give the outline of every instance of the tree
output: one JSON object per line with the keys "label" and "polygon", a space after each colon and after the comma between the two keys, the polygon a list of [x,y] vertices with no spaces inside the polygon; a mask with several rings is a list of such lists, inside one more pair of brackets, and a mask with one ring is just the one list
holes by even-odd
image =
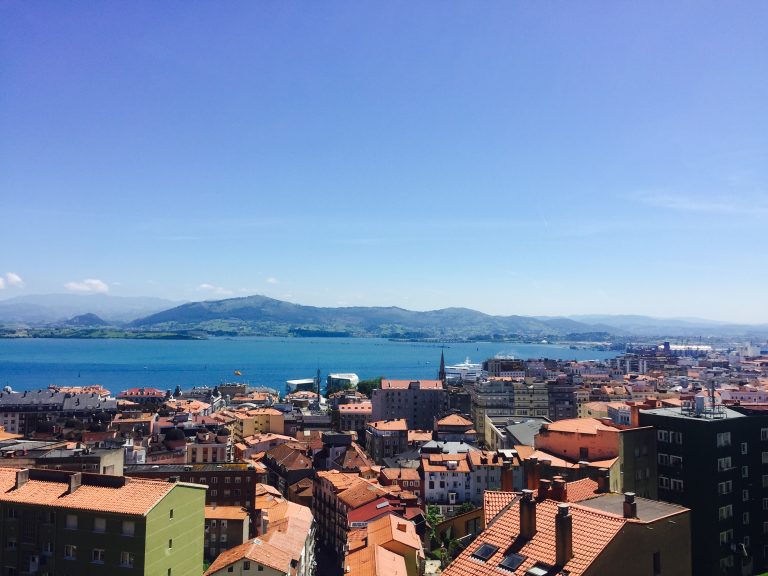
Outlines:
{"label": "tree", "polygon": [[365,395],[370,399],[372,392],[372,390],[380,388],[383,377],[379,377],[372,379],[359,381],[357,385],[357,390]]}

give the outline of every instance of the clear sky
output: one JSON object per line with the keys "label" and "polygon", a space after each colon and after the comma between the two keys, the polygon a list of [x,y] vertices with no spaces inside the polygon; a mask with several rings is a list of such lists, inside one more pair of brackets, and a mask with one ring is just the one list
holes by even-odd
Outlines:
{"label": "clear sky", "polygon": [[768,2],[538,2],[505,0],[496,2],[310,2],[7,2],[0,6],[0,298],[35,293],[103,291],[186,300],[260,294],[312,305],[395,305],[416,309],[464,306],[498,314],[628,313],[768,322]]}

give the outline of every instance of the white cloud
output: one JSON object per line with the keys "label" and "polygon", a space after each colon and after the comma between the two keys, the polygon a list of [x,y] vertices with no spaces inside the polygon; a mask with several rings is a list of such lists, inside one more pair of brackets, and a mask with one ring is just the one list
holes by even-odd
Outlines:
{"label": "white cloud", "polygon": [[65,284],[65,288],[73,292],[90,293],[105,293],[109,292],[109,286],[101,280],[97,279],[86,279],[80,282],[72,281]]}
{"label": "white cloud", "polygon": [[8,272],[5,276],[5,280],[8,286],[17,287],[23,287],[24,283],[23,279],[17,274],[13,272]]}
{"label": "white cloud", "polygon": [[202,283],[197,288],[198,291],[204,291],[219,295],[229,295],[233,294],[233,291],[229,289],[220,286],[216,286],[208,283]]}
{"label": "white cloud", "polygon": [[5,282],[1,275],[0,277],[0,289],[4,289],[5,287]]}
{"label": "white cloud", "polygon": [[279,280],[277,278],[273,277],[268,277],[266,280],[267,283],[272,284],[278,284],[279,282]]}

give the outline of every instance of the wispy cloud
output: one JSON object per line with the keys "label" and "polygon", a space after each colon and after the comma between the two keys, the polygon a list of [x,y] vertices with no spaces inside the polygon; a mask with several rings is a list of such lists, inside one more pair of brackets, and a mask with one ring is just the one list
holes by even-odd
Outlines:
{"label": "wispy cloud", "polygon": [[0,278],[0,289],[4,289],[5,287],[5,281],[3,277],[1,275]]}
{"label": "wispy cloud", "polygon": [[231,295],[234,293],[232,290],[219,286],[214,285],[207,283],[202,283],[197,288],[198,291],[207,292],[218,295]]}
{"label": "wispy cloud", "polygon": [[23,287],[25,283],[21,277],[17,274],[13,272],[8,272],[5,276],[5,281],[9,287]]}
{"label": "wispy cloud", "polygon": [[749,194],[739,193],[717,194],[693,194],[676,192],[672,190],[660,189],[637,192],[629,195],[630,199],[645,205],[662,209],[681,212],[705,214],[738,215],[746,216],[751,215],[768,215],[768,194]]}
{"label": "wispy cloud", "polygon": [[276,285],[274,284],[279,284],[279,280],[277,278],[273,277],[269,277],[267,278],[266,279],[266,283]]}
{"label": "wispy cloud", "polygon": [[72,281],[65,284],[65,288],[71,291],[82,293],[109,293],[109,288],[108,284],[101,280],[97,279],[86,279],[81,281]]}

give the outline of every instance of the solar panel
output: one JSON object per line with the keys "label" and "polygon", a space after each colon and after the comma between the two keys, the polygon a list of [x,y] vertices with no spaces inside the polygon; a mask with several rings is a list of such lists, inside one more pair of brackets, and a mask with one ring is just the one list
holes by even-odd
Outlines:
{"label": "solar panel", "polygon": [[498,551],[499,547],[486,543],[484,543],[471,555],[481,560],[486,561],[494,555]]}
{"label": "solar panel", "polygon": [[512,553],[504,557],[502,561],[500,562],[499,567],[513,572],[525,561],[526,557],[516,553]]}

